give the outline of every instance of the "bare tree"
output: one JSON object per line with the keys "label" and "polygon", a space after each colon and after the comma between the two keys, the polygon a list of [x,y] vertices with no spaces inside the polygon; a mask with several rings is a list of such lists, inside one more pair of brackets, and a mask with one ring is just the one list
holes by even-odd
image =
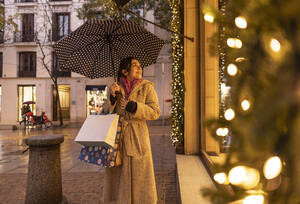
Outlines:
{"label": "bare tree", "polygon": [[48,0],[42,5],[43,7],[43,20],[43,24],[39,24],[40,26],[37,31],[35,36],[35,40],[41,52],[41,57],[40,59],[44,68],[45,68],[49,75],[53,83],[53,86],[56,92],[55,102],[58,105],[59,115],[60,126],[63,126],[63,120],[62,109],[60,101],[58,86],[58,80],[59,74],[57,70],[53,70],[52,68],[56,66],[52,60],[56,57],[51,55],[55,55],[54,51],[53,46],[55,43],[56,38],[54,37],[56,33],[61,28],[55,29],[55,26],[64,26],[62,25],[57,25],[54,18],[52,17],[56,14],[55,13],[52,6],[50,5]]}

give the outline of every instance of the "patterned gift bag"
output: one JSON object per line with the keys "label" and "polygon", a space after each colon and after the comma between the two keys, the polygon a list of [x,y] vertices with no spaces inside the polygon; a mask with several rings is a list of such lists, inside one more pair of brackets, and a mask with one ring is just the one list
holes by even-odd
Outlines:
{"label": "patterned gift bag", "polygon": [[122,157],[122,149],[121,136],[121,132],[122,118],[120,118],[118,122],[118,125],[116,135],[115,143],[113,147],[95,146],[82,146],[82,148],[79,156],[79,160],[89,163],[97,165],[101,167],[113,167],[121,165]]}

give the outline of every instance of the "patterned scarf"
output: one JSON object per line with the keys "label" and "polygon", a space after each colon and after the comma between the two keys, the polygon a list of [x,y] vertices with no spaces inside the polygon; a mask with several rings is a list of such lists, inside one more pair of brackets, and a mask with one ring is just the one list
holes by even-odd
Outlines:
{"label": "patterned scarf", "polygon": [[142,79],[138,79],[131,81],[127,80],[125,77],[121,77],[120,79],[120,83],[123,87],[125,92],[125,97],[127,100],[131,92],[134,88],[136,86],[142,81]]}

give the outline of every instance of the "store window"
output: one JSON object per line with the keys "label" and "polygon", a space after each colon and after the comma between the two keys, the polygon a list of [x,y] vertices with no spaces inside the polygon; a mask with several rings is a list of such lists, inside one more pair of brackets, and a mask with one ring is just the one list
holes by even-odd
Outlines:
{"label": "store window", "polygon": [[87,115],[93,115],[100,114],[102,106],[107,99],[107,87],[105,86],[86,86],[86,103],[87,105],[86,110]]}
{"label": "store window", "polygon": [[[58,89],[60,102],[62,113],[63,120],[67,121],[70,120],[70,85],[58,85]],[[57,94],[56,90],[53,85],[53,121],[55,121],[59,120],[60,116],[59,107],[57,102],[56,104],[56,96]]]}
{"label": "store window", "polygon": [[21,109],[24,104],[24,102],[27,102],[29,104],[30,110],[34,113],[32,114],[36,115],[36,103],[35,105],[36,99],[36,87],[33,85],[19,85],[18,88],[18,121],[22,121],[21,110]]}

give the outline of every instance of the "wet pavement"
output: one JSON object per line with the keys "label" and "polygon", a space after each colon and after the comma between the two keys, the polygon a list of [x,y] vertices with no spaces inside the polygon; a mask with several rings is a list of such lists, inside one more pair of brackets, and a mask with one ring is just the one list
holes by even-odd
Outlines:
{"label": "wet pavement", "polygon": [[[91,204],[102,203],[104,170],[95,165],[87,164],[77,159],[81,148],[80,144],[73,142],[80,128],[67,128],[41,129],[26,129],[12,131],[10,130],[0,130],[0,204],[5,203],[17,204],[18,203],[24,203],[25,196],[28,165],[29,152],[22,153],[27,147],[24,141],[27,137],[31,136],[55,134],[60,134],[64,135],[64,141],[61,145],[61,159],[62,175],[63,193],[67,198],[69,203],[78,204],[82,204],[87,203]],[[174,149],[172,146],[169,138],[170,126],[165,127],[161,126],[149,126],[150,138],[152,149],[154,167],[159,200],[159,204],[177,204],[176,171],[176,158]]]}

